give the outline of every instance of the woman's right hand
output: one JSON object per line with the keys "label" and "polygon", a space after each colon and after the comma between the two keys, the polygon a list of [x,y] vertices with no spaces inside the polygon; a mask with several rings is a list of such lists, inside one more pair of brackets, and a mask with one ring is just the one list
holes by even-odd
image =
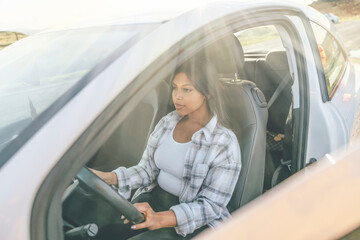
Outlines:
{"label": "woman's right hand", "polygon": [[115,185],[116,187],[118,183],[117,180],[117,176],[115,172],[106,172],[100,171],[93,169],[89,168],[90,172],[91,171],[104,181],[110,185]]}

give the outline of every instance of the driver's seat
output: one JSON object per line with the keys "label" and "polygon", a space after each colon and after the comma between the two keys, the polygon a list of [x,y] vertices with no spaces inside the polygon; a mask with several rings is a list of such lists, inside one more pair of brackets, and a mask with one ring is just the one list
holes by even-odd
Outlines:
{"label": "driver's seat", "polygon": [[230,32],[227,36],[222,38],[205,49],[205,53],[209,59],[213,62],[218,72],[224,88],[223,92],[224,108],[225,112],[229,119],[229,126],[236,135],[241,149],[242,165],[241,172],[232,197],[228,205],[229,212],[231,212],[263,193],[263,188],[265,165],[266,139],[266,128],[268,116],[267,105],[266,100],[263,94],[256,86],[253,82],[238,79],[239,74],[243,73],[242,69],[244,64],[244,55],[242,47],[238,39]]}

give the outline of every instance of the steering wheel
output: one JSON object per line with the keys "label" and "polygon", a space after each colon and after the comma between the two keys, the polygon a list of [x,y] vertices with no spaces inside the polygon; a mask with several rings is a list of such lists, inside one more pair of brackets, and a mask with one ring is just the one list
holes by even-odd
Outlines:
{"label": "steering wheel", "polygon": [[130,221],[136,224],[146,221],[144,215],[140,212],[127,200],[124,197],[117,193],[115,189],[114,189],[106,183],[95,174],[88,169],[84,167],[77,173],[76,177],[79,181],[82,187],[89,190],[107,202],[120,213],[126,217]]}

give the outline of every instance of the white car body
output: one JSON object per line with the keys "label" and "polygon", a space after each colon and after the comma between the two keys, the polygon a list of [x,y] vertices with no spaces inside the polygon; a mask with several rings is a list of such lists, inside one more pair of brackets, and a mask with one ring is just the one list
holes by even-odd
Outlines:
{"label": "white car body", "polygon": [[[320,23],[325,27],[331,28],[325,16],[306,7],[290,3],[268,2],[250,2],[244,3],[228,3],[214,4],[190,11],[170,19],[161,19],[162,24],[154,28],[145,36],[128,49],[95,77],[58,111],[54,114],[7,160],[2,165],[0,171],[0,239],[7,239],[18,240],[32,239],[33,223],[33,208],[36,201],[43,201],[37,198],[39,189],[43,186],[45,180],[57,165],[61,164],[60,160],[110,103],[114,101],[134,79],[162,55],[191,33],[204,26],[223,17],[235,14],[241,15],[253,11],[292,11]],[[315,64],[319,60],[315,59],[304,25],[299,17],[290,17],[286,20],[293,24],[293,29],[297,31],[301,39],[305,58],[308,83],[308,123],[305,132],[306,152],[301,153],[304,160],[302,168],[313,158],[318,160],[327,153],[348,145],[356,108],[358,103],[357,95],[360,77],[354,75],[351,65],[347,62],[343,74],[343,78],[331,100],[324,102],[321,92],[320,82]],[[294,108],[299,108],[302,103],[299,91],[299,74],[296,66],[290,66],[295,80],[293,87],[294,98],[293,103]],[[48,201],[44,200],[44,210],[55,214],[56,222],[61,224],[61,218],[58,212],[59,206],[47,206]],[[40,235],[46,233],[45,229],[50,229],[47,234],[53,234],[53,239],[60,239],[61,233],[56,232],[46,221],[44,225],[36,228],[44,230]],[[121,24],[139,21],[136,19],[129,20],[119,20]],[[74,168],[79,169],[84,163],[74,161]],[[290,54],[290,58],[295,62],[295,56]],[[16,48],[17,43],[9,47]],[[2,55],[9,49],[4,49]],[[64,187],[59,187],[62,192]]]}
{"label": "white car body", "polygon": [[341,151],[333,155],[326,155],[322,160],[292,177],[282,184],[257,199],[234,214],[233,218],[217,230],[205,232],[196,239],[210,240],[222,238],[227,239],[290,239],[309,239],[359,239],[360,230],[360,207],[358,203],[360,192],[357,187],[360,180],[360,174],[353,169],[359,169],[359,144],[348,152]]}

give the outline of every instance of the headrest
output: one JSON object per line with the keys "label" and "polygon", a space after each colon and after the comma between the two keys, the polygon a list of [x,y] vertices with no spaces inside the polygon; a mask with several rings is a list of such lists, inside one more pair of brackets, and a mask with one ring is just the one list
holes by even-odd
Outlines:
{"label": "headrest", "polygon": [[279,51],[270,51],[266,56],[265,60],[268,65],[274,70],[288,70],[289,68],[287,57],[285,51],[277,50]]}
{"label": "headrest", "polygon": [[243,49],[238,39],[233,33],[229,33],[229,34],[223,37],[212,43],[204,49],[206,55],[212,62],[216,67],[217,72],[220,74],[225,74],[232,73],[230,74],[238,73],[242,70],[244,63],[244,54]]}

